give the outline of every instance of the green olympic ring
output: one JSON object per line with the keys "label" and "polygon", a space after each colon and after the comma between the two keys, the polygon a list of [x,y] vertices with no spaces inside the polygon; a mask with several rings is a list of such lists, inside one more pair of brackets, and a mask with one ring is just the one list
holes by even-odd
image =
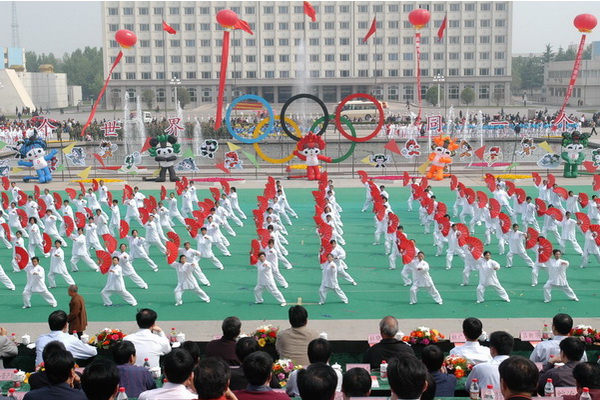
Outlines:
{"label": "green olympic ring", "polygon": [[[353,140],[349,149],[347,153],[336,159],[332,159],[331,163],[339,163],[344,161],[352,155],[355,149],[357,142]],[[355,129],[353,125],[346,117],[340,116],[340,121],[342,122],[350,129],[352,136],[356,138],[356,133]],[[322,122],[325,120],[325,115],[316,120],[313,124],[310,129],[312,131]],[[335,119],[336,115],[328,115],[329,121]]]}

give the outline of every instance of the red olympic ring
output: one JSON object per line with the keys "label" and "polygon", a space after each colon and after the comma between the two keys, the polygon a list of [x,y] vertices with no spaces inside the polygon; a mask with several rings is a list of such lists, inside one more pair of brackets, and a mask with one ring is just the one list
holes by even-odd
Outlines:
{"label": "red olympic ring", "polygon": [[[374,97],[370,95],[362,93],[357,93],[348,96],[341,101],[338,105],[335,112],[335,123],[337,128],[342,135],[349,140],[355,142],[366,142],[376,136],[381,130],[385,121],[384,111],[380,101],[379,101]],[[364,98],[372,102],[377,108],[379,115],[379,121],[375,131],[364,137],[354,137],[347,133],[344,129],[340,119],[341,117],[341,113],[345,104],[349,101],[356,98]]]}

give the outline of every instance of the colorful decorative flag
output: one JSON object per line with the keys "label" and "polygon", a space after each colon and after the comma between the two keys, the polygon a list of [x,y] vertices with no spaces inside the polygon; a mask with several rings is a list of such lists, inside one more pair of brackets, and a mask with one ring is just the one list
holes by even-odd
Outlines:
{"label": "colorful decorative flag", "polygon": [[304,1],[304,13],[310,18],[312,22],[316,22],[316,11],[312,5],[307,1]]}
{"label": "colorful decorative flag", "polygon": [[78,176],[83,179],[87,179],[88,178],[90,173],[91,173],[92,168],[91,166],[84,169],[84,170],[76,174]]}
{"label": "colorful decorative flag", "polygon": [[149,149],[151,147],[150,143],[151,137],[148,137],[145,142],[141,150],[140,149],[140,153],[142,153]]}
{"label": "colorful decorative flag", "polygon": [[103,166],[101,167],[105,167],[104,161],[101,156],[97,154],[93,154],[93,155],[98,162]]}
{"label": "colorful decorative flag", "polygon": [[162,22],[163,28],[163,30],[169,33],[170,34],[176,34],[177,32],[174,28],[169,25],[163,20]]}
{"label": "colorful decorative flag", "polygon": [[370,28],[363,40],[363,43],[367,42],[368,39],[376,32],[377,28],[377,26],[376,17],[374,17]]}
{"label": "colorful decorative flag", "polygon": [[216,168],[219,169],[228,174],[232,173],[231,172],[228,168],[226,168],[224,163],[222,162],[215,165]]}
{"label": "colorful decorative flag", "polygon": [[554,153],[554,152],[551,147],[547,142],[548,141],[544,141],[544,142],[539,143],[539,147],[540,147],[545,150],[549,153]]}
{"label": "colorful decorative flag", "polygon": [[376,164],[371,161],[371,157],[369,156],[366,157],[361,160],[362,163],[367,164],[372,166],[376,166],[374,165]]}
{"label": "colorful decorative flag", "polygon": [[447,14],[446,14],[444,19],[438,30],[437,35],[438,39],[441,41],[444,35],[447,25]]}
{"label": "colorful decorative flag", "polygon": [[230,142],[227,142],[227,144],[229,148],[230,151],[236,151],[241,149],[241,147]]}
{"label": "colorful decorative flag", "polygon": [[194,154],[191,148],[187,148],[184,153],[183,156],[183,158],[189,158],[194,157]]}
{"label": "colorful decorative flag", "polygon": [[481,160],[483,160],[483,158],[486,148],[486,146],[482,146],[473,153]]}
{"label": "colorful decorative flag", "polygon": [[75,142],[62,149],[63,153],[66,154],[70,154],[75,146]]}
{"label": "colorful decorative flag", "polygon": [[0,149],[5,148],[3,147],[7,146],[7,143],[3,141],[0,141]]}
{"label": "colorful decorative flag", "polygon": [[425,174],[430,163],[430,161],[427,161],[421,165],[417,170],[421,175]]}
{"label": "colorful decorative flag", "polygon": [[252,35],[253,35],[253,31],[252,31],[250,26],[249,23],[243,20],[239,19],[236,24],[235,27],[235,29],[239,29],[244,31]]}
{"label": "colorful decorative flag", "polygon": [[259,169],[260,168],[256,158],[254,155],[248,152],[242,151],[242,152],[257,169]]}
{"label": "colorful decorative flag", "polygon": [[399,149],[398,145],[394,139],[391,139],[385,146],[384,144],[384,148],[392,152],[397,154],[401,154],[401,150]]}

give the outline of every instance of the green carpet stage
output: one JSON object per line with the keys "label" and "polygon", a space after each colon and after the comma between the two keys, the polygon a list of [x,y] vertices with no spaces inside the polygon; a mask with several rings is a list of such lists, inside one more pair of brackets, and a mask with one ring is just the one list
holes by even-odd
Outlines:
{"label": "green carpet stage", "polygon": [[[365,188],[336,189],[336,198],[344,210],[342,214],[345,233],[348,271],[358,283],[358,287],[340,279],[341,287],[349,297],[349,304],[342,304],[333,292],[329,292],[327,305],[318,306],[318,292],[321,276],[317,255],[320,246],[313,221],[314,205],[311,189],[287,189],[288,200],[299,216],[289,228],[289,259],[295,268],[281,271],[291,285],[282,291],[289,305],[300,302],[308,307],[311,319],[378,319],[383,315],[391,314],[401,318],[462,318],[469,316],[496,318],[541,317],[565,311],[575,317],[598,316],[600,267],[594,258],[588,269],[579,269],[580,257],[571,252],[564,256],[573,265],[568,271],[568,280],[582,302],[569,301],[561,291],[554,291],[552,303],[544,304],[542,288],[548,274],[541,270],[539,286],[531,288],[531,270],[516,256],[513,269],[502,268],[497,275],[513,301],[509,304],[500,300],[493,289],[487,291],[485,303],[475,304],[478,275],[474,272],[469,286],[461,288],[462,259],[455,257],[453,270],[445,270],[445,257],[436,257],[431,235],[424,235],[418,219],[417,209],[409,213],[407,207],[408,188],[390,187],[391,204],[410,238],[416,239],[418,247],[426,253],[434,281],[444,300],[443,306],[435,304],[425,291],[419,291],[419,304],[409,306],[409,288],[402,285],[399,261],[397,270],[388,270],[388,258],[384,254],[384,245],[373,246],[373,213],[360,213],[365,197]],[[243,228],[234,227],[239,236],[230,239],[232,257],[223,257],[215,247],[213,252],[224,262],[225,270],[219,271],[206,261],[200,264],[213,286],[203,288],[212,298],[211,304],[204,303],[192,292],[184,293],[184,306],[176,307],[173,292],[176,285],[176,273],[156,249],[152,249],[150,255],[161,267],[156,274],[139,259],[134,264],[138,272],[149,284],[150,290],[141,290],[126,278],[127,288],[137,299],[140,307],[150,307],[158,311],[162,320],[220,320],[229,315],[236,315],[245,320],[287,319],[287,308],[280,307],[269,293],[265,293],[265,304],[254,305],[253,288],[256,282],[256,271],[249,263],[250,240],[255,237],[254,222],[249,218]],[[103,307],[100,294],[107,277],[92,271],[81,262],[79,272],[72,274],[87,302],[88,318],[92,321],[132,321],[136,309],[125,304],[119,296],[113,296],[114,307]],[[3,267],[18,288],[15,292],[0,289],[3,319],[18,322],[45,322],[51,309],[37,294],[32,297],[33,308],[23,310],[21,293],[25,284],[25,273],[11,273],[11,251],[3,248],[0,252]],[[239,189],[240,205],[249,217],[261,190]],[[67,285],[58,277],[59,288],[52,289],[59,303],[59,308],[68,310]],[[448,188],[437,188],[434,194],[451,209],[455,196]],[[497,256],[497,244],[490,247],[496,261],[505,266],[505,256]],[[183,242],[190,238],[182,226],[176,226]],[[207,189],[198,189],[199,199],[211,196]],[[40,261],[48,272],[49,260],[42,257]],[[476,235],[483,238],[483,227],[477,227]],[[71,252],[71,245],[65,249],[67,263]],[[527,187],[533,197],[538,194],[534,187]],[[158,192],[146,191],[146,195],[160,196]],[[575,187],[574,190],[589,190],[589,187]],[[116,199],[122,193],[113,190]],[[578,233],[582,246],[583,237]]]}

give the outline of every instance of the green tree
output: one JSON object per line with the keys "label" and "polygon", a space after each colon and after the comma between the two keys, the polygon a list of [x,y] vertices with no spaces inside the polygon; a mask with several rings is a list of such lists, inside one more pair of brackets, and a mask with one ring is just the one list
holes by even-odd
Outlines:
{"label": "green tree", "polygon": [[554,59],[554,61],[566,61],[564,49],[563,50],[562,46],[559,46],[558,50]]}
{"label": "green tree", "polygon": [[475,94],[474,89],[468,86],[463,89],[463,90],[460,95],[460,100],[464,103],[468,106],[468,105],[473,103],[475,98]]}
{"label": "green tree", "polygon": [[554,60],[555,56],[556,56],[552,49],[552,47],[550,43],[548,43],[542,56],[543,63],[546,64]]}
{"label": "green tree", "polygon": [[102,49],[98,48],[85,47],[84,50],[78,49],[70,54],[64,54],[63,59],[62,72],[67,73],[68,85],[77,85],[82,87],[82,94],[84,98],[91,96],[97,96],[103,84],[103,64]]}
{"label": "green tree", "polygon": [[178,88],[177,89],[177,100],[178,100],[180,104],[182,109],[184,109],[185,105],[189,104],[191,100],[190,97],[189,92],[184,88],[180,87]]}
{"label": "green tree", "polygon": [[590,60],[592,57],[592,45],[588,45],[584,50],[582,54],[582,59],[586,60]]}
{"label": "green tree", "polygon": [[153,103],[154,103],[155,95],[154,91],[150,89],[147,89],[142,92],[142,96],[141,100],[145,103],[148,109],[152,109]]}
{"label": "green tree", "polygon": [[443,89],[442,89],[438,87],[440,86],[436,85],[431,87],[427,90],[425,98],[427,102],[431,104],[433,107],[438,106],[437,101],[438,103],[438,90],[440,90],[440,102],[443,97]]}

